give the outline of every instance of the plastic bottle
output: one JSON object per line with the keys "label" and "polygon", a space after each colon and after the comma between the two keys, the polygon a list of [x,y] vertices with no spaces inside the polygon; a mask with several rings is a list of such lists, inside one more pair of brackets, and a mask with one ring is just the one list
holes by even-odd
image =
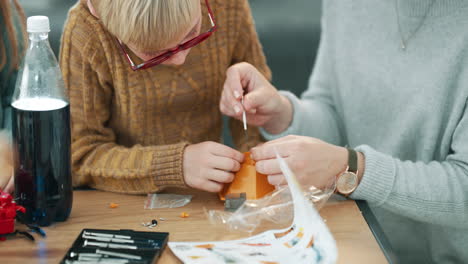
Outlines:
{"label": "plastic bottle", "polygon": [[12,127],[13,141],[16,147],[15,164],[15,199],[18,204],[26,208],[26,221],[46,227],[55,221],[65,221],[71,212],[72,202],[70,121],[70,109],[61,72],[58,65],[57,60],[49,45],[48,36],[50,29],[48,17],[42,16],[34,16],[27,19],[27,29],[29,36],[29,46],[26,53],[23,64],[20,68],[12,101],[13,122]]}

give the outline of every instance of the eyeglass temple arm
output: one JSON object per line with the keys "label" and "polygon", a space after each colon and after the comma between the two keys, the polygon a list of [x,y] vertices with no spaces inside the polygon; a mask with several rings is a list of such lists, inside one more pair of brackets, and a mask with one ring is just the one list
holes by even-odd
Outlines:
{"label": "eyeglass temple arm", "polygon": [[213,14],[213,13],[210,6],[208,2],[208,0],[205,0],[208,11],[208,16],[209,14],[210,22],[213,29],[214,27],[213,32],[216,28],[216,24],[212,14]]}
{"label": "eyeglass temple arm", "polygon": [[136,66],[135,65],[133,61],[131,60],[130,56],[126,53],[124,49],[123,44],[120,40],[121,39],[117,39],[117,41],[122,52],[130,64],[132,68]]}

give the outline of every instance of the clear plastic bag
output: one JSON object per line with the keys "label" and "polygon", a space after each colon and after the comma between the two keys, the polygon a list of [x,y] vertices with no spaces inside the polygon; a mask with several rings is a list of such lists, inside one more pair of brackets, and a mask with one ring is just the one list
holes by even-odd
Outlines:
{"label": "clear plastic bag", "polygon": [[[294,216],[292,199],[289,187],[286,185],[277,188],[276,190],[261,199],[255,200],[246,200],[243,205],[239,207],[236,211],[232,212],[217,210],[210,210],[205,212],[211,223],[215,225],[223,225],[228,229],[235,231],[252,232],[260,225],[262,221],[268,221],[280,225],[287,224],[291,222]],[[305,195],[314,205],[319,211],[334,192],[336,184],[334,180],[323,188],[319,189],[312,186],[305,191]]]}
{"label": "clear plastic bag", "polygon": [[156,193],[152,194],[148,194],[144,205],[144,209],[148,209],[169,208],[173,208],[182,207],[186,205],[191,202],[192,196],[192,195],[165,194]]}

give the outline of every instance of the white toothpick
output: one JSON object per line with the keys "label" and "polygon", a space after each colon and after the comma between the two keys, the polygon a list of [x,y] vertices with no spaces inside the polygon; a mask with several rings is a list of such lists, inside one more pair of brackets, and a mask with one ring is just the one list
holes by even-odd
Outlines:
{"label": "white toothpick", "polygon": [[247,126],[246,115],[244,104],[244,96],[242,96],[241,102],[243,107],[243,111],[242,115],[243,123],[244,130],[247,130]]}

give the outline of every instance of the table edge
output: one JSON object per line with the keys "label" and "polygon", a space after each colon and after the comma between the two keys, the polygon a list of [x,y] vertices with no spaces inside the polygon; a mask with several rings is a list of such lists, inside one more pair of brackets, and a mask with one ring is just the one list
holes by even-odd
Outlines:
{"label": "table edge", "polygon": [[382,228],[378,222],[375,216],[368,205],[367,201],[363,200],[355,200],[356,204],[360,210],[370,229],[373,235],[380,247],[385,257],[390,264],[395,264],[399,263],[396,255],[389,241]]}

